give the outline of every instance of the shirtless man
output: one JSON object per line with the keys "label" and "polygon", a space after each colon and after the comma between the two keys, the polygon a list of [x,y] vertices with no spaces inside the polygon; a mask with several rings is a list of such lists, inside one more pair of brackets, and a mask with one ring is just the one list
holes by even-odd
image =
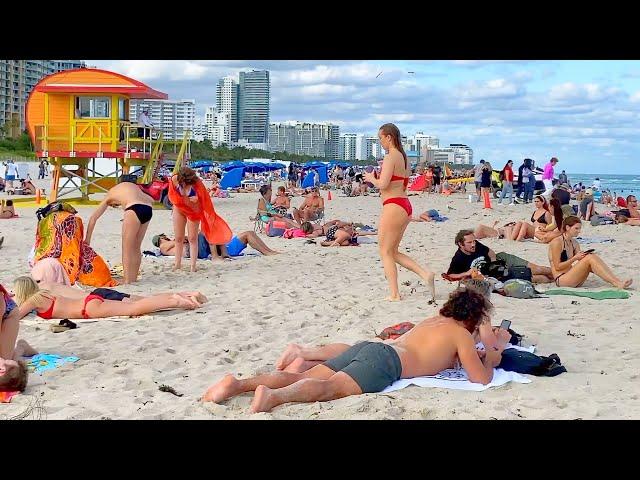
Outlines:
{"label": "shirtless man", "polygon": [[124,272],[124,284],[134,283],[137,279],[141,263],[141,245],[152,216],[153,198],[142,191],[138,185],[128,182],[122,182],[110,189],[107,195],[90,218],[87,227],[85,241],[89,246],[94,228],[97,221],[104,213],[109,206],[115,207],[120,206],[124,211],[124,217],[122,227],[122,261]]}
{"label": "shirtless man", "polygon": [[627,205],[626,209],[622,209],[618,212],[624,215],[630,219],[640,219],[640,212],[638,209],[638,202],[636,196],[632,195],[628,195],[626,199],[626,203]]}
{"label": "shirtless man", "polygon": [[306,221],[313,221],[318,218],[320,211],[324,210],[324,199],[320,196],[318,188],[314,187],[298,209],[293,208],[293,215],[295,220],[300,224]]}
{"label": "shirtless man", "polygon": [[273,201],[272,205],[274,209],[283,211],[285,213],[289,210],[290,206],[290,200],[286,193],[284,186],[279,186],[277,192],[275,199]]}
{"label": "shirtless man", "polygon": [[336,357],[303,373],[293,373],[281,371],[240,380],[228,375],[208,389],[202,401],[221,402],[240,393],[255,391],[251,407],[251,412],[269,411],[282,403],[327,401],[358,394],[380,392],[400,378],[434,375],[450,366],[455,360],[459,360],[471,382],[486,384],[492,382],[493,368],[499,364],[506,343],[501,341],[495,349],[487,349],[482,359],[475,347],[474,334],[480,324],[488,318],[492,307],[489,301],[480,293],[473,289],[459,289],[453,292],[437,316],[425,320],[397,339],[387,342],[363,342],[355,345]]}

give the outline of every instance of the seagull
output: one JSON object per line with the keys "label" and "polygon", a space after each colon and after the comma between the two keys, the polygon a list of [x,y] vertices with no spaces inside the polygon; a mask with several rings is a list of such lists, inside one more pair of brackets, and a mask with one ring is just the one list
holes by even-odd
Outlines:
{"label": "seagull", "polygon": [[414,74],[416,73],[412,71],[410,71],[406,73],[410,74]]}
{"label": "seagull", "polygon": [[382,75],[383,72],[381,71],[376,77],[376,79],[381,75]]}

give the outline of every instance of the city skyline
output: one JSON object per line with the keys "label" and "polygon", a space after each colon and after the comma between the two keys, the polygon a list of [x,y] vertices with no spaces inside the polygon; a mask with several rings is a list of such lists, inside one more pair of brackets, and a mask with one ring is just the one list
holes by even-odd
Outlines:
{"label": "city skyline", "polygon": [[540,163],[555,155],[560,159],[559,167],[574,172],[601,172],[610,170],[611,161],[615,161],[618,173],[639,173],[640,168],[635,160],[640,151],[636,133],[640,125],[640,91],[637,80],[640,76],[640,63],[636,61],[283,61],[120,61],[89,60],[89,64],[130,75],[168,93],[171,98],[196,98],[198,105],[197,115],[202,116],[206,105],[215,104],[215,84],[221,77],[255,69],[265,69],[271,72],[271,122],[298,120],[305,122],[330,122],[340,126],[340,132],[373,135],[382,123],[395,122],[406,136],[420,131],[440,137],[442,144],[463,143],[472,146],[476,162],[483,157],[499,166],[510,158],[517,162],[528,156]]}

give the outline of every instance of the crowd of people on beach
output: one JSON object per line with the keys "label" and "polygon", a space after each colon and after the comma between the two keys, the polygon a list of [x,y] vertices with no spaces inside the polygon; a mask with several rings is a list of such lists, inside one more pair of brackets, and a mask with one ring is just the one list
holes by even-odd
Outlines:
{"label": "crowd of people on beach", "polygon": [[[496,286],[514,278],[534,283],[554,283],[559,287],[580,287],[592,273],[617,289],[628,289],[633,280],[619,278],[593,249],[582,251],[578,242],[582,223],[604,215],[596,212],[593,191],[579,185],[570,187],[564,170],[556,183],[554,169],[559,160],[554,157],[546,164],[542,173],[543,192],[534,196],[536,182],[534,162],[525,158],[515,177],[511,159],[497,175],[502,191],[499,201],[534,203],[530,221],[515,219],[502,225],[483,225],[459,231],[452,240],[456,248],[447,271],[440,276],[446,281],[460,283],[436,314],[394,339],[368,339],[354,345],[334,344],[316,347],[291,344],[278,360],[275,371],[242,380],[228,374],[204,392],[203,401],[220,402],[244,392],[255,391],[251,407],[252,412],[269,411],[282,403],[327,401],[351,395],[379,392],[400,378],[432,375],[455,366],[463,367],[470,381],[489,385],[513,335],[508,330],[491,326],[492,305],[488,295]],[[348,196],[378,193],[382,204],[377,228],[341,219],[325,220],[325,202],[317,184],[304,190],[299,182],[303,172],[292,164],[286,172],[286,184],[278,187],[274,195],[270,182],[259,187],[254,230],[234,234],[226,221],[216,212],[212,199],[218,196],[193,169],[184,166],[167,179],[172,210],[173,236],[153,232],[152,243],[158,255],[173,257],[173,270],[181,270],[183,259],[188,259],[190,272],[197,272],[198,259],[221,261],[240,256],[248,246],[267,256],[281,254],[262,239],[259,233],[287,238],[323,238],[323,247],[346,247],[356,245],[362,236],[376,236],[390,301],[401,301],[398,279],[398,264],[414,273],[427,287],[429,304],[436,304],[435,270],[418,262],[399,248],[410,222],[439,221],[438,211],[415,212],[407,192],[413,176],[425,176],[423,192],[450,194],[465,189],[466,179],[475,183],[478,201],[494,188],[494,170],[484,159],[472,170],[453,173],[433,164],[413,171],[402,145],[400,130],[392,123],[379,128],[377,137],[387,154],[379,168],[334,167],[330,174],[333,189],[348,188]],[[0,310],[3,314],[0,335],[0,391],[24,391],[29,376],[23,358],[38,352],[28,342],[18,339],[20,320],[32,312],[44,319],[97,319],[115,316],[138,316],[166,309],[197,310],[209,300],[199,291],[167,292],[141,297],[110,288],[116,285],[107,272],[95,285],[78,279],[96,278],[102,261],[91,245],[107,207],[120,207],[123,212],[121,249],[123,286],[139,280],[144,238],[154,218],[153,206],[159,197],[143,185],[124,181],[111,188],[87,221],[86,233],[74,209],[62,203],[41,213],[31,274],[14,279],[11,291],[0,284]],[[548,265],[539,265],[508,252],[496,252],[479,241],[486,238],[509,239],[514,248],[527,239],[548,245]],[[610,218],[629,225],[640,225],[640,217],[636,197],[631,194]],[[12,203],[3,203],[0,215],[16,215]],[[488,292],[472,286],[471,281],[488,283]],[[292,206],[292,199],[302,195],[300,206]],[[40,231],[45,225],[52,229],[50,236]],[[97,288],[80,289],[78,283]],[[493,277],[500,268],[504,277]]]}

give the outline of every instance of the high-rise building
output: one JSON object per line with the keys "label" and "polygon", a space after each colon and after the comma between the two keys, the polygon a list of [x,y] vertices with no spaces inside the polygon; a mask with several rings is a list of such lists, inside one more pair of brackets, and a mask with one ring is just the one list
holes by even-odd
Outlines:
{"label": "high-rise building", "polygon": [[270,98],[270,82],[269,71],[265,70],[257,70],[259,71],[243,72],[239,73],[239,97],[238,121],[239,127],[238,138],[247,140],[250,143],[264,143],[268,142],[269,128]]}
{"label": "high-rise building", "polygon": [[379,142],[379,138],[376,136],[371,136],[365,138],[365,157],[367,160],[376,159],[380,159],[384,157],[384,151],[381,146]]}
{"label": "high-rise building", "polygon": [[208,132],[208,138],[215,147],[223,143],[228,145],[231,143],[230,130],[230,117],[229,113],[223,112],[219,112],[217,108],[212,106],[206,108],[205,117],[205,123],[207,124]]}
{"label": "high-rise building", "polygon": [[0,126],[4,126],[7,121],[10,125],[6,128],[8,136],[16,136],[25,128],[24,115],[24,108],[29,95],[37,83],[45,76],[65,70],[77,68],[85,68],[86,64],[82,61],[48,60],[0,60]]}
{"label": "high-rise building", "polygon": [[181,140],[184,136],[185,130],[193,130],[195,122],[195,100],[191,99],[185,100],[140,100],[132,99],[130,103],[130,120],[131,124],[135,124],[140,113],[145,110],[149,110],[149,116],[155,128],[162,131],[164,139],[169,140]]}
{"label": "high-rise building", "polygon": [[426,152],[426,163],[439,163],[446,162],[450,164],[460,165],[463,164],[473,164],[473,152],[471,148],[466,145],[460,144],[451,144],[447,147],[427,147]]}
{"label": "high-rise building", "polygon": [[209,139],[208,126],[202,118],[196,117],[191,137],[194,140],[200,142]]}
{"label": "high-rise building", "polygon": [[454,154],[454,164],[465,164],[469,165],[473,164],[473,150],[469,146],[462,144],[450,144],[450,146],[453,150]]}
{"label": "high-rise building", "polygon": [[322,157],[329,159],[339,159],[339,126],[329,123],[285,122],[283,123],[274,123],[270,124],[269,133],[269,147],[271,151],[285,151],[289,153]]}
{"label": "high-rise building", "polygon": [[363,134],[357,134],[349,133],[340,135],[339,152],[339,159],[348,161],[365,160],[368,158],[367,153],[367,140]]}
{"label": "high-rise building", "polygon": [[239,88],[238,84],[233,77],[228,76],[219,80],[216,90],[216,108],[218,113],[227,114],[229,121],[228,125],[229,137],[229,142],[235,142],[238,140],[239,126],[238,110],[239,98]]}

